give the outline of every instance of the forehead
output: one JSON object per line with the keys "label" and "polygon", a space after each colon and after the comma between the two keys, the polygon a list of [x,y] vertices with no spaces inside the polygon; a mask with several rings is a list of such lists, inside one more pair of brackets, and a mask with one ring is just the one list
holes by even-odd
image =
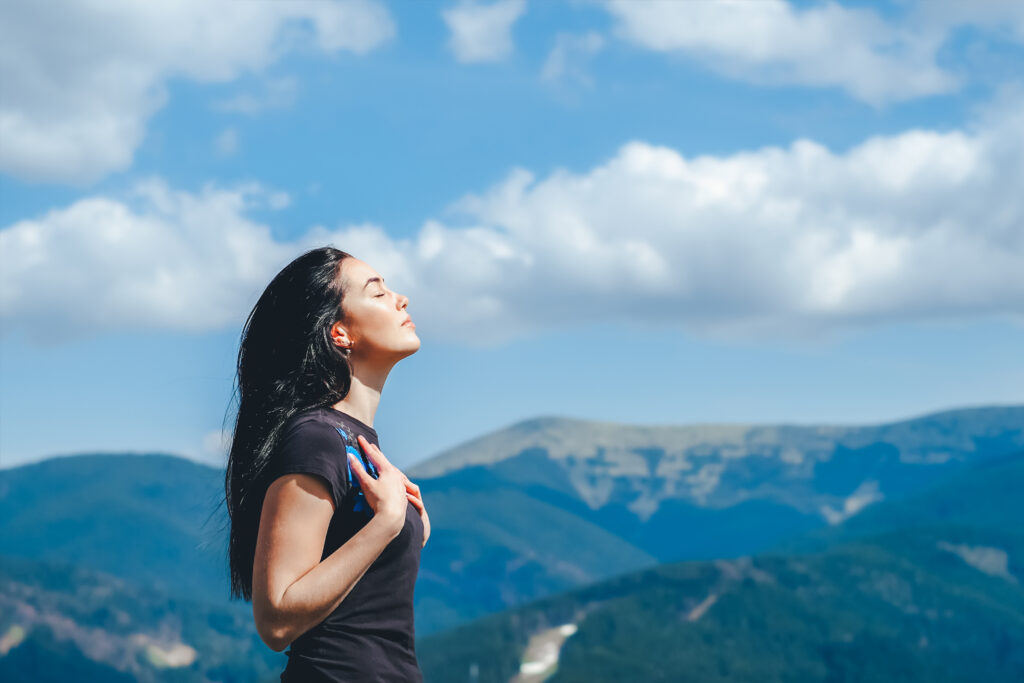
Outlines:
{"label": "forehead", "polygon": [[352,290],[362,290],[370,278],[383,278],[377,271],[368,264],[353,257],[343,260],[343,271],[347,286]]}

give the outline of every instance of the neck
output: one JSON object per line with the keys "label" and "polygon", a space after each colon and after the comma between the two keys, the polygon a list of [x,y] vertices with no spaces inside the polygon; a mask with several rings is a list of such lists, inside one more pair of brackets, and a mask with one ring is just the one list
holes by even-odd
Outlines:
{"label": "neck", "polygon": [[387,367],[367,368],[354,365],[350,389],[345,398],[332,406],[361,421],[372,428],[375,414],[379,404],[384,383],[393,365]]}

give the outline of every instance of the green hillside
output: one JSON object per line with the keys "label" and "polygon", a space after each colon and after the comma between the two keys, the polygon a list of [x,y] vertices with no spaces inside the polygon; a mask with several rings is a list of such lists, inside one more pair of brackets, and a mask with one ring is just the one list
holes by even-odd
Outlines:
{"label": "green hillside", "polygon": [[[937,544],[962,544],[968,541],[953,529],[931,534],[905,532],[882,539],[841,545],[813,557],[762,557],[751,563],[750,576],[730,583],[706,586],[706,596],[718,596],[707,612],[693,622],[686,618],[699,595],[677,590],[670,574],[626,599],[617,601],[586,617],[562,651],[558,671],[551,682],[623,680],[732,682],[743,681],[1019,681],[1024,671],[1024,597],[1018,581],[963,570],[963,561]],[[972,534],[969,542],[1007,550],[1016,564],[1024,562],[1022,538]]]}
{"label": "green hillside", "polygon": [[[544,664],[533,646],[545,640],[563,643],[546,673],[517,679],[521,681],[816,681],[1019,681],[1024,674],[1024,529],[1018,522],[1024,511],[1016,495],[1024,484],[1024,453],[980,463],[915,497],[871,507],[872,517],[854,518],[813,541],[813,552],[764,554],[728,560],[673,563],[616,577],[425,638],[417,648],[428,681],[508,681],[532,664]],[[557,638],[558,627],[569,626],[570,636]]]}
{"label": "green hillside", "polygon": [[6,683],[35,683],[57,681],[117,683],[121,681],[200,683],[204,681],[277,681],[287,659],[264,645],[255,630],[250,607],[246,604],[214,605],[164,594],[150,587],[142,587],[108,574],[60,562],[0,556],[0,679]]}
{"label": "green hillside", "polygon": [[1024,500],[1015,505],[1024,484],[1024,458],[1020,452],[981,460],[963,472],[921,492],[880,505],[869,507],[840,526],[820,529],[777,545],[772,550],[778,552],[811,551],[850,539],[893,530],[924,528],[932,526],[955,525],[994,529],[1024,529]]}
{"label": "green hillside", "polygon": [[[159,591],[215,601],[224,600],[228,593],[225,535],[220,531],[227,514],[216,505],[223,492],[223,472],[177,456],[158,454],[85,454],[52,458],[36,463],[0,471],[0,555],[69,562],[102,571]],[[188,585],[180,584],[187,575]]]}

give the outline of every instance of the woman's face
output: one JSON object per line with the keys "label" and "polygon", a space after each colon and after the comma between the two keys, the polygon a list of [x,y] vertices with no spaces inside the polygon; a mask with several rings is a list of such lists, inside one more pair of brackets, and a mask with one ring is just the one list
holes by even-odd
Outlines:
{"label": "woman's face", "polygon": [[341,273],[344,292],[342,306],[345,316],[344,322],[336,323],[332,330],[335,341],[351,347],[351,358],[391,360],[400,359],[418,351],[421,342],[412,323],[404,324],[411,319],[406,310],[409,299],[389,289],[381,275],[365,262],[352,257],[342,260]]}

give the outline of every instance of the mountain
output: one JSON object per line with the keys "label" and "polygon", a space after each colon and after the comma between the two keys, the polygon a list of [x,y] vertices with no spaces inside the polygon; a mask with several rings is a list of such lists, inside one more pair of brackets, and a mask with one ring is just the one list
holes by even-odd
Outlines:
{"label": "mountain", "polygon": [[[704,551],[702,543],[681,544],[663,534],[682,516],[694,515],[695,521],[716,523],[720,512],[752,507],[756,514],[726,514],[726,526],[740,526],[729,516],[747,519],[779,516],[779,525],[837,523],[875,501],[910,494],[974,459],[1011,452],[1024,446],[1024,406],[960,409],[877,426],[722,425],[642,426],[548,417],[526,421],[471,441],[409,468],[406,474],[436,487],[460,472],[485,469],[491,477],[599,523],[662,560],[700,556]],[[762,537],[768,524],[729,533],[738,549],[747,549],[752,536]]]}
{"label": "mountain", "polygon": [[163,592],[217,601],[226,599],[229,587],[226,556],[226,511],[217,504],[223,493],[223,471],[175,456],[163,454],[86,454],[57,457],[0,471],[0,555],[67,562],[105,572]]}
{"label": "mountain", "polygon": [[[541,597],[663,562],[743,556],[868,513],[881,501],[903,498],[962,468],[1024,447],[1024,407],[990,407],[950,411],[877,426],[699,425],[676,427],[639,426],[549,418],[526,421],[465,444],[406,470],[422,489],[433,529],[423,553],[416,591],[416,630],[421,637]],[[0,555],[62,561],[102,571],[170,595],[227,604],[226,513],[217,505],[222,493],[222,471],[171,455],[89,455],[57,458],[0,471]]]}
{"label": "mountain", "polygon": [[787,554],[775,552],[725,560],[670,563],[617,577],[484,618],[418,642],[419,657],[428,681],[546,681],[561,683],[580,681],[879,681],[1019,681],[1024,677],[1024,510],[1017,496],[1024,485],[1023,452],[971,465],[917,496],[873,506],[870,515],[814,535],[807,551]]}
{"label": "mountain", "polygon": [[74,681],[78,683],[162,682],[245,681],[277,682],[287,657],[266,647],[255,631],[250,608],[245,604],[217,605],[170,596],[150,587],[141,587],[109,574],[58,561],[0,556],[0,679],[6,683],[38,683],[48,681]]}
{"label": "mountain", "polygon": [[819,530],[791,539],[772,548],[773,552],[807,552],[828,547],[849,539],[880,533],[936,527],[967,526],[972,528],[1024,530],[1024,502],[1013,504],[1018,499],[1024,479],[1024,459],[1019,452],[984,459],[935,486],[901,499],[868,508],[839,526]]}
{"label": "mountain", "polygon": [[1024,406],[954,410],[876,426],[704,425],[653,427],[553,418],[526,421],[458,446],[406,471],[420,486],[431,515],[432,535],[421,559],[421,578],[417,585],[417,630],[425,635],[507,606],[659,562],[743,556],[841,522],[883,500],[907,496],[969,464],[1024,448]]}

